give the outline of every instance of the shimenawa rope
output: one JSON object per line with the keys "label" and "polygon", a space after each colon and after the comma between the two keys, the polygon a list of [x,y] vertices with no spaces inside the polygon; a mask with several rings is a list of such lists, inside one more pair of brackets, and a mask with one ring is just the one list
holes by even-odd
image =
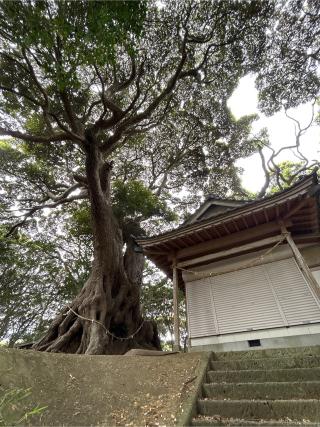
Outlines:
{"label": "shimenawa rope", "polygon": [[204,272],[187,269],[180,267],[175,267],[178,269],[185,272],[193,274],[197,276],[206,277],[213,277],[228,273],[233,272],[239,271],[253,266],[257,263],[260,262],[278,246],[285,240],[288,233],[282,233],[281,237],[277,243],[274,246],[270,248],[264,253],[258,257],[254,259],[247,264],[237,268],[235,268],[231,270],[218,272],[210,271],[204,271]]}
{"label": "shimenawa rope", "polygon": [[[88,321],[92,323],[96,323],[105,329],[107,335],[108,335],[115,339],[122,341],[132,339],[141,329],[145,321],[143,320],[141,324],[138,328],[134,333],[127,337],[119,337],[114,334],[107,329],[102,323],[94,319],[87,318],[78,314],[69,306],[67,306],[70,311],[78,317],[84,320]],[[263,254],[256,258],[246,265],[240,268],[236,268],[232,270],[228,270],[228,272],[235,272],[247,268],[254,266],[258,262],[260,262],[278,246],[285,240],[288,233],[282,233],[282,237],[279,240],[274,246],[270,248]],[[212,277],[220,275],[227,273],[225,272],[216,272],[212,271],[208,272],[202,272],[185,269],[181,267],[177,267],[177,269],[199,276]]]}
{"label": "shimenawa rope", "polygon": [[136,334],[140,331],[145,321],[144,319],[141,324],[138,328],[134,333],[127,337],[119,337],[115,335],[107,329],[104,324],[94,319],[87,318],[78,314],[69,306],[67,306],[70,311],[78,317],[84,320],[89,321],[92,323],[96,323],[105,329],[107,335],[108,335],[115,339],[122,341],[133,339]]}

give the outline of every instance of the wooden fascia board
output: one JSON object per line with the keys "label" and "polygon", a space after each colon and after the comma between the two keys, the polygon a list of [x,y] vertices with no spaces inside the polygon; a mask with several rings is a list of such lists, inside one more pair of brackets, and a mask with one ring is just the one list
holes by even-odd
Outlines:
{"label": "wooden fascia board", "polygon": [[185,225],[190,225],[192,224],[207,211],[210,207],[215,206],[222,206],[228,208],[235,208],[240,207],[244,205],[244,203],[240,201],[239,202],[235,201],[231,201],[225,200],[227,201],[219,200],[209,199],[204,202],[202,206],[199,207],[197,211],[192,214],[189,219],[185,222]]}
{"label": "wooden fascia board", "polygon": [[240,201],[238,202],[234,201],[230,201],[226,200],[227,201],[219,200],[207,200],[211,202],[210,205],[214,205],[228,207],[240,207],[244,205],[250,201],[244,202],[244,203]]}
{"label": "wooden fascia board", "polygon": [[203,205],[195,212],[190,217],[185,223],[185,225],[190,225],[194,223],[194,221],[196,221],[198,217],[202,215],[210,206],[212,203],[212,201],[208,200],[206,201],[205,201]]}
{"label": "wooden fascia board", "polygon": [[280,233],[279,235],[274,236],[264,239],[256,241],[240,246],[234,247],[229,249],[198,257],[185,261],[179,262],[176,267],[184,267],[197,265],[198,266],[216,260],[220,260],[224,258],[228,257],[232,255],[239,255],[244,252],[249,252],[247,251],[255,250],[258,248],[269,246],[279,241],[281,237]]}
{"label": "wooden fascia board", "polygon": [[[206,252],[212,251],[216,251],[220,249],[225,248],[232,245],[236,246],[240,246],[242,243],[254,240],[265,236],[269,234],[276,233],[280,232],[280,225],[276,222],[272,222],[254,227],[250,229],[240,231],[220,238],[197,244],[192,247],[189,247],[181,249],[176,252],[176,256],[179,261],[185,258],[189,258],[193,256],[197,256]],[[287,227],[291,227],[292,223],[289,219],[286,223]],[[171,255],[168,255],[169,260]]]}
{"label": "wooden fascia board", "polygon": [[[200,257],[194,258],[184,261],[178,263],[176,267],[185,267],[197,265],[198,266],[205,264],[212,261],[229,257],[231,255],[239,255],[245,252],[250,252],[259,248],[264,247],[270,246],[280,240],[281,235],[277,235],[268,238],[252,242],[247,244],[222,251],[217,252]],[[316,242],[320,241],[320,234],[314,235],[307,235],[295,236],[294,239],[297,243],[309,243]]]}
{"label": "wooden fascia board", "polygon": [[267,200],[259,202],[256,205],[250,204],[231,212],[223,217],[220,217],[206,220],[200,223],[194,224],[178,229],[173,230],[160,236],[153,237],[146,239],[137,239],[137,242],[140,246],[145,247],[161,244],[162,242],[177,238],[209,227],[222,224],[235,219],[236,218],[250,214],[256,213],[268,207],[272,207],[276,204],[281,204],[281,202],[285,202],[299,197],[308,195],[308,190],[310,189],[310,185],[309,181],[306,181],[303,186],[295,188],[291,192],[289,191],[284,194],[279,193],[278,197],[273,197]]}

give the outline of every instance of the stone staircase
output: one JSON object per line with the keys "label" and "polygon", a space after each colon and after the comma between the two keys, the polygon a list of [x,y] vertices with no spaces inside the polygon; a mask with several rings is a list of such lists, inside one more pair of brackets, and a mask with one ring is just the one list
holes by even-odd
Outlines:
{"label": "stone staircase", "polygon": [[197,415],[192,420],[192,426],[299,426],[303,425],[312,426],[320,426],[320,346],[283,349],[274,349],[217,353],[213,353],[197,404]]}

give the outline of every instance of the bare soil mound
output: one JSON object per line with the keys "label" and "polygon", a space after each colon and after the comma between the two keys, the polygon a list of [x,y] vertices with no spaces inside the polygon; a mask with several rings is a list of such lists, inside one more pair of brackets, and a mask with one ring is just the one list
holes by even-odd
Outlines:
{"label": "bare soil mound", "polygon": [[28,408],[38,405],[48,407],[41,415],[32,419],[31,425],[66,426],[112,426],[116,425],[139,426],[168,426],[175,425],[177,419],[185,408],[196,388],[207,357],[206,353],[175,354],[164,356],[95,356],[43,353],[30,350],[0,349],[0,393],[17,388],[31,388],[31,394],[24,403]]}

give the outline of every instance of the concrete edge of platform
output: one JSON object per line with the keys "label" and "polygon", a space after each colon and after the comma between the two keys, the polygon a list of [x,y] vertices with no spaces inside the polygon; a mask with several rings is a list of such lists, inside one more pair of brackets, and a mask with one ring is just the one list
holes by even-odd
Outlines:
{"label": "concrete edge of platform", "polygon": [[204,352],[201,358],[199,365],[196,372],[195,390],[186,400],[181,407],[181,412],[177,419],[176,426],[191,426],[191,420],[197,413],[197,402],[201,392],[202,392],[202,386],[204,382],[205,377],[210,366],[210,359],[213,352]]}

